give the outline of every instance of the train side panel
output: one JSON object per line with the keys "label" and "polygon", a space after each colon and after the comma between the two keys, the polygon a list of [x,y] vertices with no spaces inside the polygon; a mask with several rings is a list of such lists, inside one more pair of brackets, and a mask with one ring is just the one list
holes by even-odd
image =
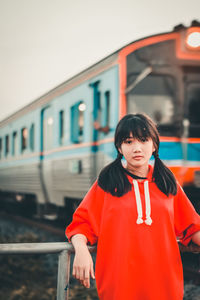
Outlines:
{"label": "train side panel", "polygon": [[[58,125],[60,120],[58,120],[60,111],[64,111],[65,119],[64,129],[65,133],[62,141],[62,145],[60,145],[57,125],[53,129],[53,136],[52,147],[43,151],[42,167],[45,185],[48,192],[48,198],[49,202],[60,206],[64,205],[64,199],[69,198],[82,199],[85,194],[95,179],[100,169],[104,166],[106,162],[111,160],[113,155],[114,148],[107,150],[107,142],[113,140],[114,129],[118,120],[118,67],[115,66],[78,86],[72,90],[55,99],[49,104],[51,107],[51,115],[48,116],[49,120],[53,119],[53,122]],[[73,131],[74,127],[73,110],[76,105],[84,104],[85,108],[82,115],[82,120],[77,119],[76,122],[82,122],[76,129],[81,131],[81,135],[77,134]],[[109,123],[109,129],[106,133],[95,130],[94,125],[94,121],[98,121],[103,128],[106,122]],[[98,83],[96,87],[99,97],[99,105],[95,105],[95,99],[93,84]],[[105,98],[109,94],[109,103],[106,104]],[[104,120],[105,114],[109,114],[107,120]]]}
{"label": "train side panel", "polygon": [[[4,153],[1,158],[0,169],[0,188],[1,192],[10,192],[16,194],[33,194],[37,196],[39,202],[44,202],[43,194],[40,177],[40,164],[39,145],[40,135],[39,110],[35,110],[30,112],[19,119],[12,122],[8,125],[2,128],[1,129],[1,137],[3,140],[3,145],[2,150]],[[8,136],[7,146],[6,145],[6,136]]]}

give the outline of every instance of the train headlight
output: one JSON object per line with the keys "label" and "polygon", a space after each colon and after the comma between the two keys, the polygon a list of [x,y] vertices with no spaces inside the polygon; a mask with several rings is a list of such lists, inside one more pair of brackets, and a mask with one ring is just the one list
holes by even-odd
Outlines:
{"label": "train headlight", "polygon": [[181,28],[177,30],[179,36],[178,37],[177,41],[176,54],[177,58],[187,60],[195,60],[199,61],[200,57],[200,24],[196,21],[191,23],[191,27],[186,28],[182,26]]}
{"label": "train headlight", "polygon": [[196,49],[200,47],[200,33],[199,31],[195,31],[193,32],[192,32],[188,34],[186,39],[186,43],[189,48],[193,48]]}

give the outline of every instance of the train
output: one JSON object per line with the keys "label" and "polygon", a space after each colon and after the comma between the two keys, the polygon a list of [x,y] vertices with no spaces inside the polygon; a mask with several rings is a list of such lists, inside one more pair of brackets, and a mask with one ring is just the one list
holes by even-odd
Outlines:
{"label": "train", "polygon": [[200,23],[195,20],[187,27],[181,24],[174,27],[171,32],[161,33],[139,39],[123,47],[60,85],[0,122],[0,202],[5,201],[14,205],[21,205],[25,213],[29,215],[35,214],[39,216],[67,215],[70,221],[72,213],[97,177],[101,169],[116,157],[116,151],[113,144],[115,127],[118,122],[125,114],[143,112],[150,116],[157,124],[161,142],[159,154],[164,163],[171,169],[198,211],[200,211],[200,43]]}

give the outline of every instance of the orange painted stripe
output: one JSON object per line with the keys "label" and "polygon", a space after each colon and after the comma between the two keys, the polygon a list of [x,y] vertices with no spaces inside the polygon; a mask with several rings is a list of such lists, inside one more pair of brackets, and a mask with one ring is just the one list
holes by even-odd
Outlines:
{"label": "orange painted stripe", "polygon": [[112,138],[109,138],[97,141],[98,142],[92,142],[77,144],[70,145],[68,146],[64,146],[57,148],[42,152],[41,155],[47,155],[55,152],[59,152],[61,151],[74,149],[81,148],[96,146],[103,144],[110,143],[108,142],[113,142],[114,140],[113,136]]}
{"label": "orange painted stripe", "polygon": [[48,150],[41,152],[41,155],[48,155],[53,153],[62,151],[67,150],[75,149],[80,148],[89,147],[93,145],[93,143],[89,142],[87,143],[75,144],[67,146],[63,146],[49,150]]}
{"label": "orange painted stripe", "polygon": [[191,143],[200,143],[200,138],[188,138],[188,142]]}
{"label": "orange painted stripe", "polygon": [[163,142],[184,142],[190,144],[196,143],[200,143],[200,138],[183,138],[185,139],[176,137],[170,137],[160,136],[160,141]]}
{"label": "orange painted stripe", "polygon": [[160,142],[180,142],[181,140],[181,138],[175,137],[170,137],[160,136]]}
{"label": "orange painted stripe", "polygon": [[174,174],[178,181],[182,186],[187,185],[189,185],[193,183],[194,181],[195,172],[198,171],[200,171],[200,165],[198,166],[168,166]]}

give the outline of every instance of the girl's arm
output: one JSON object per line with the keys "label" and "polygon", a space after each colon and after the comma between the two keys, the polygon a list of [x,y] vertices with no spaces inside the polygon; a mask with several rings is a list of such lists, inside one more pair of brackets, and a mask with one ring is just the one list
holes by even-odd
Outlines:
{"label": "girl's arm", "polygon": [[200,246],[199,232],[200,230],[200,217],[180,185],[179,183],[178,185],[178,190],[177,194],[174,198],[174,217],[175,231],[177,236],[182,237],[180,241],[185,246],[189,245],[189,244],[191,240],[196,244]]}
{"label": "girl's arm", "polygon": [[85,287],[89,288],[90,286],[90,274],[94,280],[95,278],[93,265],[93,261],[87,246],[87,239],[85,235],[81,234],[77,234],[73,236],[72,235],[71,241],[75,249],[75,254],[73,266],[73,271],[72,275],[82,283]]}
{"label": "girl's arm", "polygon": [[200,231],[195,232],[192,236],[192,241],[196,244],[200,246]]}

